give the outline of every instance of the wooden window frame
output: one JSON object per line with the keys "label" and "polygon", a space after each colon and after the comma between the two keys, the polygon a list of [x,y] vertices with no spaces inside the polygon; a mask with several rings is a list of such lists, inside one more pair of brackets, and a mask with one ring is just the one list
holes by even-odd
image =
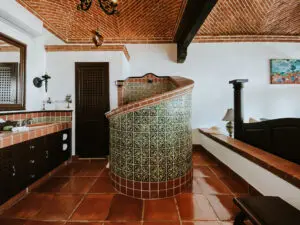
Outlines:
{"label": "wooden window frame", "polygon": [[8,111],[25,110],[26,102],[26,56],[27,46],[24,44],[0,32],[0,40],[2,40],[6,42],[19,48],[20,50],[19,75],[18,73],[17,82],[17,91],[16,96],[17,94],[17,100],[18,104],[0,104],[0,111]]}

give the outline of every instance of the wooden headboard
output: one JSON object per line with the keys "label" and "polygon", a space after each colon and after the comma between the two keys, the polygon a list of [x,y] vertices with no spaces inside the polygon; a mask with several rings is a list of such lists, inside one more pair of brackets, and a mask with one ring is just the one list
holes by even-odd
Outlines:
{"label": "wooden headboard", "polygon": [[300,165],[300,118],[284,118],[264,121],[260,122],[252,123],[243,123],[242,110],[243,106],[242,99],[242,94],[243,84],[249,80],[234,80],[229,82],[233,84],[234,90],[234,137],[239,140],[259,148],[288,160],[296,163]]}

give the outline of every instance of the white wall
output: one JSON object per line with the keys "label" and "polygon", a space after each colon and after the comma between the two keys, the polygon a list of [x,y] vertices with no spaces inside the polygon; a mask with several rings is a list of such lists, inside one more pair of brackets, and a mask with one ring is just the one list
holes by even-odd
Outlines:
{"label": "white wall", "polygon": [[188,56],[185,64],[176,64],[176,44],[142,45],[127,45],[128,50],[131,57],[130,63],[131,67],[131,76],[140,76],[148,72],[152,72],[158,75],[177,75],[189,78],[195,80],[195,87],[193,93],[193,115],[192,124],[193,128],[208,127],[215,125],[219,126],[223,128],[225,124],[221,120],[225,114],[227,108],[233,107],[233,92],[232,85],[227,84],[230,80],[240,78],[248,78],[250,82],[245,85],[244,92],[244,117],[246,122],[251,117],[258,118],[300,117],[300,85],[269,85],[270,77],[269,60],[273,58],[300,58],[300,44],[290,43],[215,43],[205,44],[191,44],[188,50]]}
{"label": "white wall", "polygon": [[20,52],[0,52],[0,62],[16,62],[20,63]]}

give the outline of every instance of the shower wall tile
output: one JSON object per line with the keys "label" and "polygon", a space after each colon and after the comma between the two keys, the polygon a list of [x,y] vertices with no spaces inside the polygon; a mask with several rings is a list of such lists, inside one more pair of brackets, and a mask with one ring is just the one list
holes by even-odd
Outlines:
{"label": "shower wall tile", "polygon": [[186,174],[191,168],[192,148],[191,111],[191,93],[166,101],[154,106],[146,107],[138,111],[116,116],[110,118],[110,139],[111,147],[110,152],[111,168],[114,173],[125,179],[144,182],[159,182],[176,179]]}

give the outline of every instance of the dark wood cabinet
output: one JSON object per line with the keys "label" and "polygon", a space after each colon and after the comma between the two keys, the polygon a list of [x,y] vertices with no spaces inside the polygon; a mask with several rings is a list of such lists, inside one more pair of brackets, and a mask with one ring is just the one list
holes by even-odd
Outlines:
{"label": "dark wood cabinet", "polygon": [[13,178],[15,171],[14,165],[12,157],[12,152],[6,149],[2,149],[2,151],[0,151],[0,178],[1,182],[0,187],[0,201],[1,203],[5,202],[8,198],[12,197],[13,193],[13,192],[11,188],[14,179]]}
{"label": "dark wood cabinet", "polygon": [[71,157],[71,129],[62,131],[38,138],[5,148],[0,149],[0,205],[36,181]]}

